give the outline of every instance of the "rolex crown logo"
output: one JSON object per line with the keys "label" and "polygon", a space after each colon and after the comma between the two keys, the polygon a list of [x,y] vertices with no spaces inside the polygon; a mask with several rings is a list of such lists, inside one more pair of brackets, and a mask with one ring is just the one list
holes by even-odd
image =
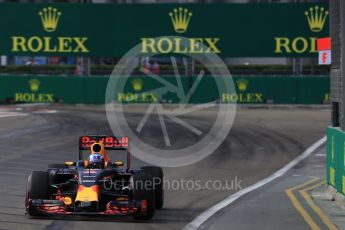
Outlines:
{"label": "rolex crown logo", "polygon": [[32,79],[27,83],[29,83],[31,91],[34,92],[38,91],[40,85],[40,81],[36,79]]}
{"label": "rolex crown logo", "polygon": [[176,7],[171,13],[170,11],[169,15],[172,21],[175,32],[179,33],[183,33],[186,32],[189,24],[189,22],[192,16],[192,13],[187,9],[186,8],[184,9],[181,7],[180,6],[177,10]]}
{"label": "rolex crown logo", "polygon": [[48,7],[47,8],[43,8],[38,14],[39,14],[43,25],[44,30],[48,32],[52,32],[56,30],[61,14],[56,8]]}
{"label": "rolex crown logo", "polygon": [[314,32],[318,32],[322,31],[323,28],[326,20],[329,13],[323,7],[313,6],[315,7],[310,7],[309,10],[305,11],[306,18],[307,18],[310,30]]}
{"label": "rolex crown logo", "polygon": [[132,79],[132,83],[131,81],[134,90],[137,92],[141,91],[143,84],[143,80],[139,79],[134,79],[133,81]]}
{"label": "rolex crown logo", "polygon": [[240,79],[236,81],[238,88],[240,91],[245,91],[247,88],[248,84],[248,80],[244,79]]}

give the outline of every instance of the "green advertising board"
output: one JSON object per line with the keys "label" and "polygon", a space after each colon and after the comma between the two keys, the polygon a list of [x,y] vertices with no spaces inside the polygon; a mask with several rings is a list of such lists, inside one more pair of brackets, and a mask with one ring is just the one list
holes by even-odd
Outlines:
{"label": "green advertising board", "polygon": [[[81,103],[85,102],[85,82],[83,78],[73,77],[48,77],[26,76],[1,76],[0,79],[1,89],[0,91],[1,101],[5,102],[8,101],[16,103],[52,103],[56,102],[77,103]],[[103,96],[104,99],[104,93]]]}
{"label": "green advertising board", "polygon": [[341,153],[341,132],[337,129],[329,127],[327,130],[327,180],[328,184],[336,188],[340,191],[340,176],[339,178],[340,172],[339,164],[340,160],[339,157]]}
{"label": "green advertising board", "polygon": [[[328,4],[323,3],[279,4],[134,4],[26,4],[0,3],[0,55],[82,56],[122,56],[134,46],[140,44],[141,55],[158,54],[202,54],[215,53],[221,56],[232,57],[303,57],[316,55],[316,38],[329,36],[328,19]],[[187,47],[181,47],[181,41],[179,37],[186,37],[188,42]],[[204,44],[208,48],[201,48],[200,43]]]}
{"label": "green advertising board", "polygon": [[[329,102],[330,82],[329,76],[307,76],[309,77],[275,76],[270,77],[264,76],[257,76],[253,77],[243,76],[225,77],[224,81],[233,81],[237,92],[219,92],[214,77],[210,76],[204,76],[198,84],[188,103],[198,104],[210,102],[248,104],[323,104]],[[86,77],[74,76],[68,76],[64,77],[58,76],[0,76],[0,101],[4,102],[25,103],[50,103],[55,102],[95,104],[101,104],[105,103],[105,93],[109,77],[101,76]],[[176,92],[171,92],[167,89],[162,93],[155,93],[164,86],[154,78],[146,76],[131,76],[127,80],[122,90],[114,92],[114,100],[121,103],[149,103],[153,102],[174,103],[180,103],[181,99]],[[187,94],[198,77],[182,77],[181,81],[184,92]],[[171,76],[167,76],[163,79],[174,85],[178,85],[175,77]]]}
{"label": "green advertising board", "polygon": [[345,194],[345,133],[337,127],[328,127],[327,132],[327,183],[333,187],[339,192]]}

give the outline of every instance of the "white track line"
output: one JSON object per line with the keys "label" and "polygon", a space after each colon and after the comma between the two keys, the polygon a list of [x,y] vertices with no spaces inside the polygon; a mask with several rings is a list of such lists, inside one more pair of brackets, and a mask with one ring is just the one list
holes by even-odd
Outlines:
{"label": "white track line", "polygon": [[11,112],[6,112],[0,111],[0,118],[6,117],[21,116],[25,116],[29,115],[27,113]]}
{"label": "white track line", "polygon": [[31,113],[36,114],[53,114],[59,112],[56,110],[36,110],[38,111],[34,111]]}
{"label": "white track line", "polygon": [[326,136],[316,142],[307,149],[300,155],[286,165],[282,168],[270,176],[236,193],[229,196],[219,203],[213,206],[198,216],[192,221],[183,228],[183,230],[194,230],[200,227],[204,223],[213,215],[217,212],[235,201],[244,195],[257,189],[271,182],[277,178],[280,177],[310,155],[312,153],[323,144],[324,144],[326,140]]}

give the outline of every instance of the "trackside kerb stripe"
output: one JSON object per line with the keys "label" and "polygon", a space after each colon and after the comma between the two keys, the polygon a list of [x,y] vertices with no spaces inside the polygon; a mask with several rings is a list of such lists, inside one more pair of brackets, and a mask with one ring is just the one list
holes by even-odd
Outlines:
{"label": "trackside kerb stripe", "polygon": [[312,145],[301,154],[282,168],[274,173],[270,176],[244,189],[243,189],[236,193],[229,196],[219,203],[213,206],[207,210],[202,213],[184,227],[183,230],[193,230],[198,228],[204,223],[213,215],[217,212],[235,201],[244,195],[257,189],[271,182],[284,174],[310,155],[312,153],[323,144],[324,144],[326,140],[326,136],[325,136],[319,140]]}

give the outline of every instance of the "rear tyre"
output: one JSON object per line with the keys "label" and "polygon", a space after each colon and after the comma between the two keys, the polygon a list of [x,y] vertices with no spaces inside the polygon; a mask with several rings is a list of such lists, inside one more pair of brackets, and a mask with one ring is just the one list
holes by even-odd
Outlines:
{"label": "rear tyre", "polygon": [[143,171],[148,174],[149,174],[153,177],[153,181],[155,196],[155,207],[156,209],[160,209],[163,207],[164,201],[164,197],[163,178],[163,171],[161,167],[151,166],[144,166],[146,167],[142,167]]}
{"label": "rear tyre", "polygon": [[143,202],[141,201],[146,200],[146,210],[141,209],[136,213],[133,216],[134,219],[139,220],[147,220],[151,219],[154,215],[155,211],[155,206],[154,191],[152,185],[152,176],[148,174],[144,173],[139,173],[137,174],[133,174],[131,180],[131,193],[132,199],[138,202]]}
{"label": "rear tyre", "polygon": [[30,216],[32,216],[37,215],[37,214],[34,209],[32,209],[29,205],[29,200],[38,199],[49,199],[50,195],[49,188],[49,177],[48,172],[42,171],[32,171],[28,178],[27,186],[26,199],[25,203],[26,205],[27,210]]}

